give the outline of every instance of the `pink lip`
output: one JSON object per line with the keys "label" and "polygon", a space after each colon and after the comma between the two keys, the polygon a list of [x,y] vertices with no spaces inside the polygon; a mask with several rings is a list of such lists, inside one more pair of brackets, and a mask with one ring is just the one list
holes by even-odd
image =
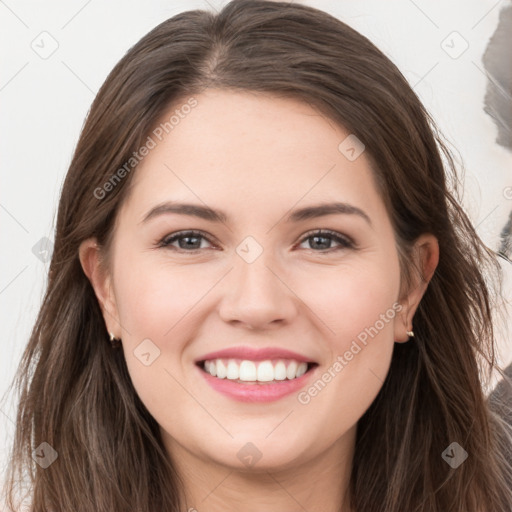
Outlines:
{"label": "pink lip", "polygon": [[246,346],[239,346],[221,350],[207,354],[195,360],[196,363],[207,360],[220,359],[237,359],[257,361],[271,359],[293,359],[302,362],[315,362],[306,357],[292,351],[275,347],[261,348],[254,348]]}
{"label": "pink lip", "polygon": [[204,371],[200,366],[196,365],[197,371],[200,372],[210,386],[217,391],[235,400],[242,402],[268,402],[277,400],[291,394],[299,391],[316,372],[318,366],[315,366],[300,377],[292,380],[287,379],[273,384],[264,383],[244,384],[238,383],[237,381],[217,378]]}

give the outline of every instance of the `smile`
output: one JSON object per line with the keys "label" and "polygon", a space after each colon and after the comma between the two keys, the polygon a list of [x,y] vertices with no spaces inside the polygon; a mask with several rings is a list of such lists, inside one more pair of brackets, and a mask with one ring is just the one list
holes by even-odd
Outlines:
{"label": "smile", "polygon": [[236,400],[246,402],[264,402],[277,400],[301,389],[310,378],[318,364],[302,362],[291,359],[273,359],[258,361],[235,359],[213,359],[211,360],[199,361],[196,365],[209,385],[217,391]]}

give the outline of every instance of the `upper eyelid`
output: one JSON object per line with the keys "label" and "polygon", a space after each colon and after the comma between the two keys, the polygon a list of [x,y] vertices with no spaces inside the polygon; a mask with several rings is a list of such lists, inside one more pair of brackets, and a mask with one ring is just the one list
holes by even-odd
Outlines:
{"label": "upper eyelid", "polygon": [[162,243],[173,238],[177,238],[187,236],[200,236],[211,242],[212,242],[211,238],[215,239],[215,238],[200,230],[185,230],[174,232],[164,236],[161,240]]}

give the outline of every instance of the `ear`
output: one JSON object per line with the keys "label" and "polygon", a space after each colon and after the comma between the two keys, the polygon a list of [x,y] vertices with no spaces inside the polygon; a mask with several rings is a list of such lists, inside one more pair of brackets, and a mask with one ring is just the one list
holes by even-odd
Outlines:
{"label": "ear", "polygon": [[401,343],[410,340],[407,331],[413,330],[413,317],[419,305],[438,264],[439,258],[439,248],[437,238],[429,232],[418,237],[414,245],[412,252],[413,259],[412,276],[412,284],[410,289],[405,297],[400,302],[403,308],[395,323],[394,332],[394,336],[395,342]]}
{"label": "ear", "polygon": [[109,272],[101,265],[101,253],[99,247],[95,238],[90,238],[81,243],[79,249],[79,258],[84,272],[88,278],[93,288],[99,303],[104,319],[106,328],[109,333],[113,333],[116,338],[121,338],[121,330],[117,306]]}

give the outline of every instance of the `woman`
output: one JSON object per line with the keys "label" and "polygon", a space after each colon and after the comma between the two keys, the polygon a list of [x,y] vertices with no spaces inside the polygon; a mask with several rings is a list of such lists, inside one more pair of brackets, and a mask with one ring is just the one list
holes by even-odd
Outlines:
{"label": "woman", "polygon": [[453,163],[424,108],[396,67],[370,41],[328,14],[305,6],[275,2],[234,0],[217,15],[201,11],[184,12],[159,25],[131,49],[109,75],[92,105],[62,190],[48,289],[19,371],[20,403],[10,482],[13,491],[19,471],[33,464],[30,510],[131,511],[231,510],[380,512],[511,511],[510,431],[504,421],[506,403],[498,398],[488,405],[484,390],[495,367],[492,305],[500,295],[497,256],[482,243],[447,183],[456,183]]}

